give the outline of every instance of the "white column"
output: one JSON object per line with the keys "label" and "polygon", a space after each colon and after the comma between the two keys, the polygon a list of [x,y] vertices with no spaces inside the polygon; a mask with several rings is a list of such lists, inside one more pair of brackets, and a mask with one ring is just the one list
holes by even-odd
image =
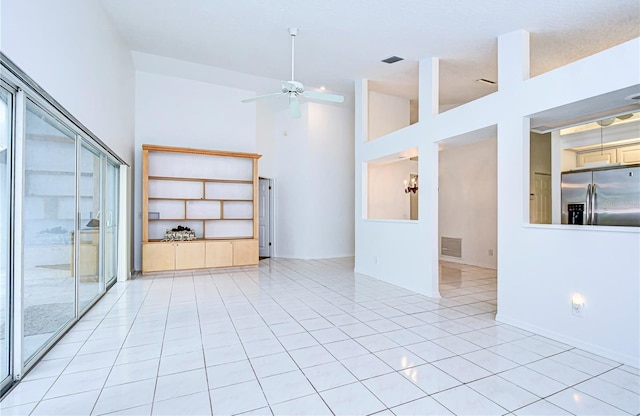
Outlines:
{"label": "white column", "polygon": [[498,37],[498,86],[499,90],[510,90],[530,77],[530,71],[529,32],[522,30],[518,30]]}
{"label": "white column", "polygon": [[117,282],[129,280],[131,271],[131,241],[133,237],[130,231],[132,227],[131,215],[132,209],[131,205],[130,178],[131,169],[125,165],[121,165],[119,169],[119,199],[118,228],[117,261]]}
{"label": "white column", "polygon": [[439,112],[439,59],[434,57],[432,58],[427,58],[419,61],[419,121],[424,121],[430,117],[437,115]]}

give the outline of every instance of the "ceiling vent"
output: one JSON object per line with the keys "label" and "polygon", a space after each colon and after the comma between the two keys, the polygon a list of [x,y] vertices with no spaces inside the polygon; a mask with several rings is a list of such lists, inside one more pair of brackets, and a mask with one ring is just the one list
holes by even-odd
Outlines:
{"label": "ceiling vent", "polygon": [[380,61],[389,64],[395,63],[401,61],[405,59],[397,56],[392,56]]}

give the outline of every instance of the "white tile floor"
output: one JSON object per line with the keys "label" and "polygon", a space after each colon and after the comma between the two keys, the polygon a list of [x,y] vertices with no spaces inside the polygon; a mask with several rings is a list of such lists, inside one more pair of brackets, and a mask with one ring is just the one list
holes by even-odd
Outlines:
{"label": "white tile floor", "polygon": [[496,321],[496,271],[447,263],[442,264],[441,299],[431,299],[353,272],[353,259],[305,260],[263,259],[259,268],[219,272],[191,272],[145,277],[116,285],[45,357],[0,404],[0,414],[64,415],[113,414],[144,415],[256,414],[261,415],[363,415],[367,414],[408,415],[445,414],[473,415],[636,414],[640,412],[640,371]]}

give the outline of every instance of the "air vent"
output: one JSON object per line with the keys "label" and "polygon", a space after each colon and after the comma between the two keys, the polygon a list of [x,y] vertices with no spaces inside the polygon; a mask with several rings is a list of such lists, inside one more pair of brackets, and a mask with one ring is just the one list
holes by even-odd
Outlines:
{"label": "air vent", "polygon": [[484,83],[490,85],[496,85],[496,82],[488,79],[482,78],[474,80],[477,82]]}
{"label": "air vent", "polygon": [[405,59],[397,56],[392,56],[380,61],[389,64],[395,63],[401,61]]}
{"label": "air vent", "polygon": [[457,238],[441,237],[441,255],[446,256],[461,258],[461,238]]}

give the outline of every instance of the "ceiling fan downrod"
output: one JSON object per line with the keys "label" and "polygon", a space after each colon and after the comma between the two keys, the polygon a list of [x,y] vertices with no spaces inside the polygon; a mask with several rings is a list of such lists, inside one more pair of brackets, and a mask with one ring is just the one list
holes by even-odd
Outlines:
{"label": "ceiling fan downrod", "polygon": [[295,57],[294,55],[295,49],[294,45],[295,41],[295,37],[296,37],[298,33],[298,29],[296,28],[289,28],[288,30],[291,37],[291,81],[295,81],[294,72],[294,67]]}

